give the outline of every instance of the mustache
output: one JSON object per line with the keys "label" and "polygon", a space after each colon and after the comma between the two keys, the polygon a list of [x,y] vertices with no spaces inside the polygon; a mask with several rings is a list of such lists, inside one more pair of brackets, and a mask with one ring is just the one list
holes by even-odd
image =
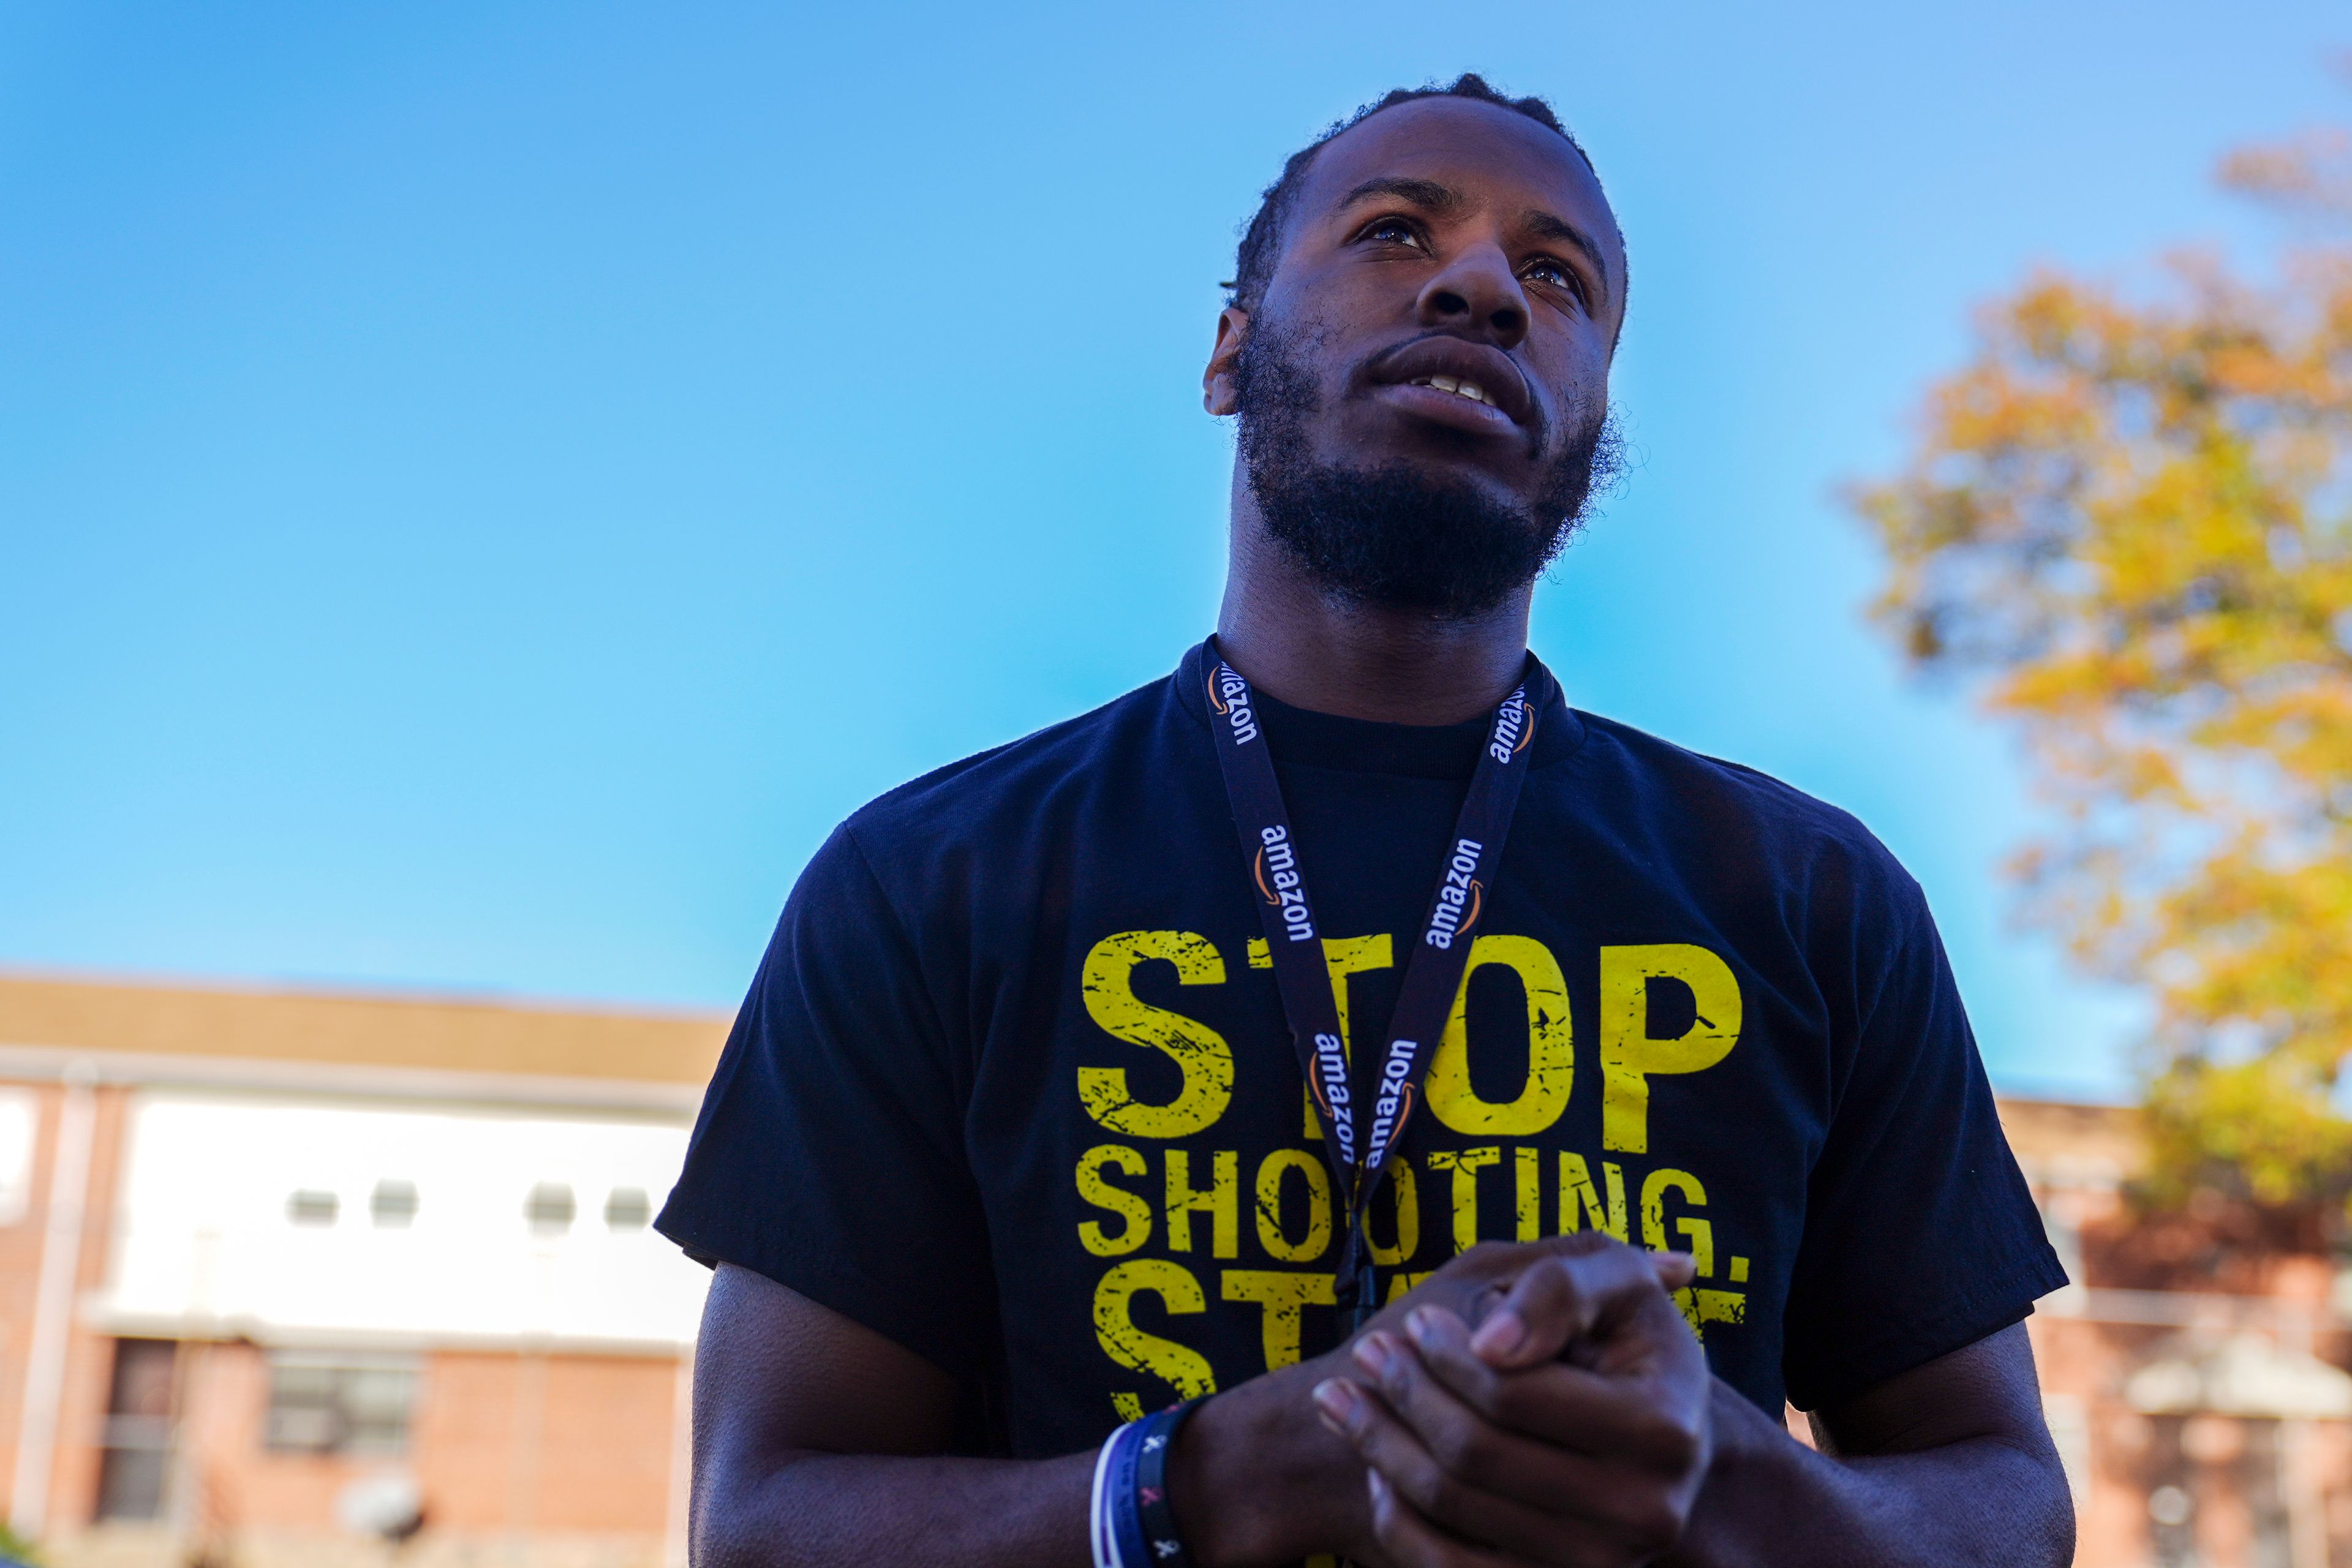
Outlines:
{"label": "mustache", "polygon": [[[1549,454],[1538,453],[1538,492],[1515,504],[1401,460],[1328,464],[1313,452],[1309,428],[1326,403],[1324,385],[1312,371],[1312,338],[1296,330],[1271,332],[1244,345],[1237,365],[1238,451],[1266,534],[1326,590],[1349,601],[1387,605],[1452,619],[1483,614],[1540,575],[1577,532],[1595,490],[1613,487],[1622,445],[1605,402],[1570,396]],[[1336,397],[1352,395],[1352,382],[1343,376]]]}

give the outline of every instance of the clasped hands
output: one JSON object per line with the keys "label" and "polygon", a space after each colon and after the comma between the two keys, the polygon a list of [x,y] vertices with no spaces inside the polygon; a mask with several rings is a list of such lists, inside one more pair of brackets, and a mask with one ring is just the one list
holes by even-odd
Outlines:
{"label": "clasped hands", "polygon": [[1687,1255],[1646,1253],[1589,1233],[1534,1245],[1482,1247],[1464,1256],[1374,1321],[1311,1393],[1322,1420],[1363,1458],[1375,1554],[1395,1568],[1603,1568],[1650,1562],[1675,1545],[1707,1470],[1711,1380],[1702,1350],[1668,1293],[1692,1279]]}

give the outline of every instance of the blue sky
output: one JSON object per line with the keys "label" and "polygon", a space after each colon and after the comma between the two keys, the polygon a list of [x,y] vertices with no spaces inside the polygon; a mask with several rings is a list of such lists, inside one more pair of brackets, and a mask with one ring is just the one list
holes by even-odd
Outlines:
{"label": "blue sky", "polygon": [[1199,412],[1198,376],[1237,226],[1287,151],[1366,96],[1468,67],[1554,99],[1598,161],[1633,246],[1633,310],[1614,385],[1638,467],[1539,599],[1535,639],[1580,704],[1766,769],[1862,815],[1927,886],[1997,1079],[2015,1087],[2119,1092],[2137,1004],[2068,976],[2047,938],[2015,931],[1997,865],[2032,822],[2012,745],[1956,694],[1909,685],[1860,617],[1874,561],[1835,490],[1895,461],[1919,388],[1963,353],[1969,309],[2041,261],[2133,279],[2164,247],[2261,238],[2208,177],[2228,145],[2352,112],[2326,60],[2352,39],[2343,11],[2323,5],[1339,5],[735,6],[244,5],[30,4],[0,14],[0,966],[731,1007],[797,868],[835,819],[902,777],[1093,705],[1160,673],[1209,626],[1220,581],[1229,431]]}

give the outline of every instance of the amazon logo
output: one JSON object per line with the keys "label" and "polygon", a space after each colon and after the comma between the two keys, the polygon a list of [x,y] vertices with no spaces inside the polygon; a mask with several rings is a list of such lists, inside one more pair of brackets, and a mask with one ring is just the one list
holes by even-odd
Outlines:
{"label": "amazon logo", "polygon": [[1529,743],[1535,730],[1535,714],[1528,705],[1523,686],[1512,693],[1497,710],[1494,731],[1490,738],[1488,752],[1497,763],[1507,764]]}
{"label": "amazon logo", "polygon": [[1235,744],[1245,744],[1256,739],[1259,732],[1249,700],[1250,695],[1247,684],[1231,667],[1221,663],[1210,675],[1206,697],[1213,710],[1228,721]]}
{"label": "amazon logo", "polygon": [[1446,865],[1444,882],[1440,886],[1423,938],[1428,944],[1442,949],[1449,949],[1456,938],[1475,924],[1483,906],[1483,885],[1476,876],[1484,848],[1477,840],[1460,839]]}
{"label": "amazon logo", "polygon": [[1316,934],[1297,865],[1296,851],[1284,826],[1277,824],[1261,829],[1262,843],[1255,859],[1254,877],[1265,903],[1279,909],[1289,941],[1311,941]]}

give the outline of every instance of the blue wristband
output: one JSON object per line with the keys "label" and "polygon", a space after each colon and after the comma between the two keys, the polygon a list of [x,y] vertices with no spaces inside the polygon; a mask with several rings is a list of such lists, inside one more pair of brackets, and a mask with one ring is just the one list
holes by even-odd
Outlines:
{"label": "blue wristband", "polygon": [[1143,1421],[1137,1421],[1123,1427],[1114,1436],[1105,1489],[1108,1527],[1114,1552],[1122,1568],[1145,1568],[1153,1562],[1145,1537],[1137,1503],[1139,1468],[1141,1458]]}
{"label": "blue wristband", "polygon": [[1150,1568],[1190,1568],[1190,1562],[1180,1535],[1166,1484],[1167,1463],[1180,1427],[1201,1401],[1194,1398],[1155,1413],[1140,1423],[1135,1444],[1138,1453],[1132,1500],[1138,1528],[1150,1552],[1141,1561]]}

